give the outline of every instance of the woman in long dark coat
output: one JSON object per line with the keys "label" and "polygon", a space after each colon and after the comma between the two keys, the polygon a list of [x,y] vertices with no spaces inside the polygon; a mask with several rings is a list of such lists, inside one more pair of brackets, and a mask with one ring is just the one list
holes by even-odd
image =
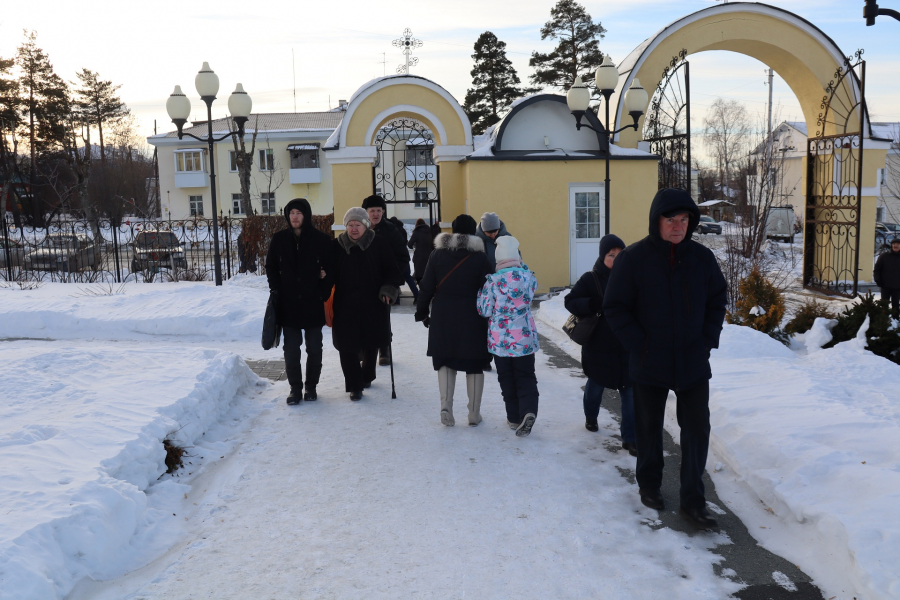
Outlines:
{"label": "woman in long dark coat", "polygon": [[407,244],[409,248],[414,249],[413,255],[414,277],[416,283],[420,285],[423,278],[428,261],[433,249],[434,239],[431,229],[421,217],[416,222],[414,230]]}
{"label": "woman in long dark coat", "polygon": [[378,349],[391,343],[390,304],[396,302],[403,279],[388,243],[369,228],[368,215],[364,209],[356,207],[348,210],[343,221],[346,229],[333,243],[335,286],[333,306],[334,313],[332,337],[335,348],[339,351],[346,389],[352,400],[361,400],[363,388],[368,388],[376,377],[376,365]]}
{"label": "woman in long dark coat", "polygon": [[434,368],[437,372],[441,399],[440,421],[447,426],[454,426],[453,403],[456,375],[458,371],[465,371],[468,397],[468,424],[476,427],[482,420],[480,408],[484,382],[484,370],[490,361],[487,346],[487,321],[478,314],[476,306],[477,295],[490,271],[483,243],[475,234],[476,222],[469,215],[460,215],[452,224],[452,234],[443,233],[437,236],[434,243],[435,249],[427,263],[421,285],[415,318],[429,328],[428,355],[432,357]]}
{"label": "woman in long dark coat", "polygon": [[602,314],[603,298],[616,255],[625,248],[624,241],[611,233],[600,240],[600,254],[591,271],[584,273],[566,297],[564,307],[577,317],[601,316],[588,342],[582,346],[581,360],[584,372],[588,379],[585,387],[583,401],[586,428],[593,432],[598,431],[598,416],[603,394],[606,388],[618,390],[621,398],[622,418],[620,429],[622,448],[636,456],[636,442],[632,388],[628,376],[628,353],[614,334]]}

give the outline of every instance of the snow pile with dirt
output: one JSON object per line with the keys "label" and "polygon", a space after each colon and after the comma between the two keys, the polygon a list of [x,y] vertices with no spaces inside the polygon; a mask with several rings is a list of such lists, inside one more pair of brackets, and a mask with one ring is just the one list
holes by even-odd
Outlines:
{"label": "snow pile with dirt", "polygon": [[[725,490],[749,486],[762,504],[738,500],[729,505],[764,546],[799,565],[825,589],[869,599],[900,598],[900,571],[896,568],[900,549],[900,522],[894,517],[900,498],[900,367],[866,350],[858,338],[825,350],[817,349],[830,339],[830,322],[821,318],[807,338],[808,351],[794,352],[768,336],[746,327],[725,325],[718,350],[713,351],[710,407],[712,429],[709,471],[722,498]],[[565,292],[541,304],[537,317],[557,330],[569,315],[563,304]],[[678,439],[673,402],[668,402],[667,429]],[[569,343],[568,352],[578,357],[581,347]],[[714,468],[721,460],[729,469]],[[566,338],[558,330],[553,339]]]}
{"label": "snow pile with dirt", "polygon": [[[189,488],[180,478],[166,475],[164,438],[189,451],[183,459],[199,466],[230,453],[235,445],[235,426],[257,409],[247,394],[253,394],[258,379],[237,355],[216,350],[173,347],[20,341],[0,343],[4,377],[0,395],[0,555],[0,597],[4,600],[64,598],[82,577],[104,579],[119,576],[157,556],[176,540],[181,501]],[[141,307],[135,295],[130,308],[137,314]],[[48,305],[68,301],[59,297],[42,301]],[[185,480],[195,468],[186,462]],[[82,336],[90,333],[83,323]]]}

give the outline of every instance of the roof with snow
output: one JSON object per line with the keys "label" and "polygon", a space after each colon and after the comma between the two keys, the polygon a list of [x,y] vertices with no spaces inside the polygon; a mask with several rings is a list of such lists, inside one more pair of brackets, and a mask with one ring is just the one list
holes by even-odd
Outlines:
{"label": "roof with snow", "polygon": [[[252,133],[256,128],[260,131],[312,131],[319,130],[330,131],[336,128],[341,122],[345,113],[344,111],[327,111],[323,112],[287,113],[260,113],[252,114],[246,124],[245,131]],[[207,121],[194,121],[191,127],[186,127],[182,132],[202,136],[208,134]],[[229,118],[213,119],[212,125],[214,135],[229,131]],[[151,136],[147,140],[172,138],[177,138],[177,131],[173,131]]]}

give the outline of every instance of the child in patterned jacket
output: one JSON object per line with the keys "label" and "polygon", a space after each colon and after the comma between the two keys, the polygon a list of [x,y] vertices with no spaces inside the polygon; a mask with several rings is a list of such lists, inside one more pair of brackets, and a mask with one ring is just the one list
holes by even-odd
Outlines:
{"label": "child in patterned jacket", "polygon": [[488,276],[478,296],[478,313],[489,319],[488,350],[495,356],[498,378],[506,408],[508,425],[516,431],[516,436],[526,436],[530,433],[537,415],[539,397],[535,372],[535,354],[539,348],[537,333],[531,309],[531,303],[537,288],[537,278],[520,260],[518,240],[511,236],[502,236],[496,240],[496,273]]}

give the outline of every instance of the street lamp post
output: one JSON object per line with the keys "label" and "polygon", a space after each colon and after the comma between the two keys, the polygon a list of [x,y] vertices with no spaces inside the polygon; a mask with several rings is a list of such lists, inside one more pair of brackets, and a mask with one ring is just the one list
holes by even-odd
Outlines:
{"label": "street lamp post", "polygon": [[595,74],[595,81],[597,89],[603,97],[605,109],[605,121],[598,129],[587,123],[582,123],[582,119],[589,107],[591,96],[590,92],[579,76],[567,93],[567,104],[576,120],[576,130],[586,127],[597,133],[601,151],[605,151],[605,178],[604,182],[605,202],[605,234],[610,234],[610,146],[611,136],[632,127],[637,130],[639,120],[648,102],[648,96],[636,77],[625,95],[625,108],[634,121],[632,125],[627,125],[615,130],[610,129],[609,102],[618,82],[619,76],[617,67],[607,55]]}
{"label": "street lamp post", "polygon": [[[219,77],[210,69],[208,62],[204,62],[202,67],[195,78],[195,87],[207,107],[207,116],[208,136],[200,137],[183,131],[191,110],[191,104],[178,85],[168,99],[166,105],[167,112],[176,126],[179,140],[183,139],[185,135],[208,145],[208,154],[213,220],[215,285],[222,286],[221,260],[219,248],[218,221],[218,213],[215,178],[215,162],[213,158],[214,144],[235,134],[230,131],[217,138],[213,136],[211,107],[219,88]],[[228,102],[228,108],[232,118],[238,127],[237,135],[243,137],[245,124],[248,120],[252,107],[252,100],[244,90],[242,84],[238,83]]]}
{"label": "street lamp post", "polygon": [[900,12],[890,9],[883,9],[879,7],[876,0],[866,0],[865,3],[863,15],[866,21],[866,26],[871,26],[875,25],[876,17],[880,15],[889,16],[897,20],[900,20]]}

